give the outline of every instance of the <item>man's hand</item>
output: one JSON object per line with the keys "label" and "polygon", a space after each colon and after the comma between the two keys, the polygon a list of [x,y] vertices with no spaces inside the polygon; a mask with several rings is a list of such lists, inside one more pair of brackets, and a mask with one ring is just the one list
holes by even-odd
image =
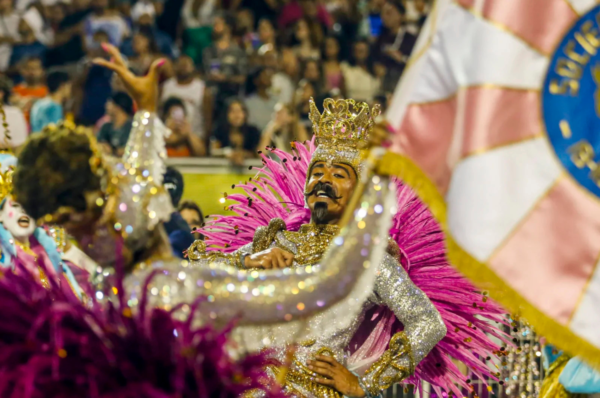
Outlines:
{"label": "man's hand", "polygon": [[331,356],[317,355],[315,360],[308,360],[309,369],[323,377],[314,378],[316,382],[325,386],[332,387],[346,397],[358,398],[362,398],[366,396],[365,391],[359,386],[358,377],[344,367]]}
{"label": "man's hand", "polygon": [[291,253],[278,248],[272,248],[261,252],[254,254],[245,257],[244,264],[246,268],[278,269],[289,267],[293,264],[294,255]]}

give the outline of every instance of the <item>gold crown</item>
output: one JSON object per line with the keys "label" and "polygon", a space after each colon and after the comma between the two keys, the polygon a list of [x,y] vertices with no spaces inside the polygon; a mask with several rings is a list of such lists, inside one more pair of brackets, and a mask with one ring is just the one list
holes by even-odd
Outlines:
{"label": "gold crown", "polygon": [[375,123],[374,119],[380,114],[380,108],[378,104],[371,108],[364,102],[357,102],[353,100],[341,100],[325,99],[324,104],[324,111],[321,115],[311,97],[309,117],[313,125],[313,129],[316,140],[317,147],[311,158],[310,167],[316,162],[337,163],[344,163],[350,165],[360,175],[362,171],[361,164],[362,160],[361,145],[367,144],[371,132]]}
{"label": "gold crown", "polygon": [[344,99],[336,100],[329,98],[323,102],[324,112],[321,114],[318,110],[312,97],[309,102],[310,106],[309,117],[313,125],[313,130],[317,140],[317,145],[325,144],[347,146],[347,147],[358,148],[360,143],[366,143],[375,124],[374,120],[380,113],[380,108],[377,104],[371,109],[367,103],[363,102],[357,102],[351,99],[345,100]]}

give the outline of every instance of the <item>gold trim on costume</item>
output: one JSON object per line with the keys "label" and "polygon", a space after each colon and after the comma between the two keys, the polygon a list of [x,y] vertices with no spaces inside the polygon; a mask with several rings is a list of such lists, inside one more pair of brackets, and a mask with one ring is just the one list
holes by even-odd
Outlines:
{"label": "gold trim on costume", "polygon": [[551,364],[543,381],[539,396],[539,398],[570,398],[575,396],[566,391],[562,384],[559,381],[559,377],[571,357],[563,354]]}
{"label": "gold trim on costume", "polygon": [[[394,384],[400,382],[410,375],[414,374],[415,366],[413,355],[407,335],[403,332],[399,332],[392,336],[389,345],[389,349],[385,351],[381,357],[366,370],[363,379],[370,395],[374,396],[378,395],[381,391],[386,390]],[[398,361],[404,356],[409,356],[409,368],[398,365]],[[384,373],[388,368],[392,368],[398,372],[394,376],[385,376]]]}
{"label": "gold trim on costume", "polygon": [[243,269],[240,258],[239,254],[235,253],[223,253],[220,251],[207,251],[205,242],[201,240],[195,240],[193,244],[186,251],[189,261],[198,261],[204,259],[210,262],[220,262],[224,260],[231,265],[239,269]]}
{"label": "gold trim on costume", "polygon": [[583,359],[590,365],[600,370],[600,348],[593,345],[531,304],[501,278],[486,264],[475,259],[454,240],[448,229],[446,204],[443,197],[435,185],[425,173],[411,160],[404,156],[389,152],[383,156],[376,169],[378,174],[397,176],[412,188],[423,202],[428,205],[432,213],[439,223],[445,235],[448,259],[460,272],[472,281],[489,292],[491,296],[504,306],[511,313],[515,314],[528,320],[540,335],[544,336],[550,341],[564,350]]}

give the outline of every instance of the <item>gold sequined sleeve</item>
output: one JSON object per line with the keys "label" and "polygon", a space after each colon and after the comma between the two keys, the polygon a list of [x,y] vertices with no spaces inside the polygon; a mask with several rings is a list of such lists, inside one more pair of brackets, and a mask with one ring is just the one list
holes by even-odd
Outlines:
{"label": "gold sequined sleeve", "polygon": [[389,344],[389,348],[365,373],[361,380],[369,395],[375,395],[393,384],[401,381],[413,373],[416,366],[446,334],[446,328],[439,313],[424,293],[414,285],[403,268],[393,257],[386,253],[384,259],[379,268],[379,272],[375,284],[375,292],[379,304],[385,305],[391,309],[404,326],[404,331],[393,336]]}

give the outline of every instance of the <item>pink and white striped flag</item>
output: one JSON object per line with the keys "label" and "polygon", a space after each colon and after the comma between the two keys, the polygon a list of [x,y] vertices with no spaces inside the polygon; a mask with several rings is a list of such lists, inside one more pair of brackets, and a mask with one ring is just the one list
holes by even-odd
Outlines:
{"label": "pink and white striped flag", "polygon": [[405,154],[414,163],[406,164],[401,174],[420,194],[443,224],[447,234],[450,260],[467,276],[486,289],[510,310],[522,315],[552,343],[600,368],[600,111],[600,6],[596,0],[438,0],[426,24],[388,111],[387,120],[397,133],[394,137],[393,152]]}

